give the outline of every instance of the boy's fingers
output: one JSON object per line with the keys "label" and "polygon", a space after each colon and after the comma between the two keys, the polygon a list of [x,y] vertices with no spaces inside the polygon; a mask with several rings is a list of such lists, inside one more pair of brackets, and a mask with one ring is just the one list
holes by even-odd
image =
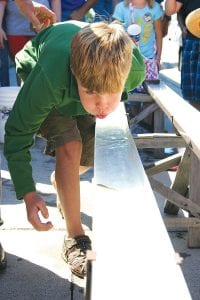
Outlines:
{"label": "boy's fingers", "polygon": [[40,206],[39,208],[42,215],[46,220],[49,216],[49,213],[47,208],[44,202],[42,202],[41,201]]}
{"label": "boy's fingers", "polygon": [[46,231],[50,230],[53,226],[53,225],[50,221],[44,222],[41,221],[39,217],[38,213],[36,214],[30,218],[29,219],[30,222],[35,229],[39,231]]}
{"label": "boy's fingers", "polygon": [[39,201],[35,206],[30,209],[27,210],[28,219],[29,221],[36,230],[41,231],[46,231],[50,230],[53,226],[53,225],[50,221],[44,222],[41,221],[39,214],[40,211],[42,216],[42,217],[46,219],[49,217],[48,209],[47,208],[44,201]]}

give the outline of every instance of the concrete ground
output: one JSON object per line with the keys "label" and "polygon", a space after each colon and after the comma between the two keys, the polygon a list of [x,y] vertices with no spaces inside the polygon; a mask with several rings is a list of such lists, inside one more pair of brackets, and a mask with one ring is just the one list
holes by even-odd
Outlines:
{"label": "concrete ground", "polygon": [[[63,220],[56,207],[56,197],[55,192],[50,183],[50,175],[54,167],[54,159],[47,157],[42,154],[44,145],[43,140],[37,139],[34,147],[32,151],[34,175],[39,193],[45,198],[49,211],[49,219],[54,223],[54,228],[48,232],[36,232],[31,226],[26,219],[26,210],[23,202],[16,199],[9,173],[3,155],[1,165],[1,172],[3,189],[1,205],[1,212],[4,223],[0,230],[0,240],[7,254],[8,264],[7,270],[1,276],[0,299],[28,299],[59,299],[83,299],[83,287],[86,281],[75,278],[75,284],[71,285],[71,274],[61,256],[62,243],[65,232],[65,225]],[[81,178],[82,206],[82,217],[84,226],[87,233],[91,235],[92,206],[91,203],[92,199],[91,194],[91,183],[92,171]],[[0,147],[2,153],[2,143]],[[74,296],[71,298],[73,292]]]}
{"label": "concrete ground", "polygon": [[[57,210],[56,205],[56,197],[55,192],[49,181],[51,172],[54,170],[54,159],[43,155],[44,141],[37,138],[36,143],[32,150],[33,166],[33,171],[38,190],[45,199],[47,203],[50,214],[49,219],[54,223],[54,228],[48,232],[36,232],[31,226],[26,219],[26,214],[24,204],[21,200],[17,202],[5,159],[3,155],[3,144],[0,144],[0,151],[2,159],[1,164],[1,172],[3,188],[1,204],[2,216],[4,220],[4,224],[0,228],[0,240],[4,247],[7,254],[8,263],[7,270],[0,274],[0,299],[12,300],[46,300],[59,300],[70,299],[79,300],[83,299],[85,281],[72,277],[67,266],[61,258],[61,251],[65,228],[64,222]],[[181,267],[188,287],[190,291],[192,300],[200,300],[200,289],[199,285],[200,273],[200,249],[189,249],[187,246],[187,232],[174,232],[169,234],[176,253],[177,252],[184,259]],[[92,214],[93,194],[91,181],[94,173],[91,171],[81,177],[81,208],[83,224],[87,233],[92,237]],[[169,172],[164,172],[158,175],[160,179],[169,185],[175,173]],[[164,203],[163,198],[156,194],[156,199],[162,215]],[[169,53],[165,51],[165,57],[163,54],[163,62],[168,62],[168,58]],[[175,77],[180,76],[175,67],[171,73]],[[13,68],[11,71],[13,83],[15,82]],[[174,55],[174,63],[176,63],[176,55]],[[170,288],[166,281],[166,289]]]}

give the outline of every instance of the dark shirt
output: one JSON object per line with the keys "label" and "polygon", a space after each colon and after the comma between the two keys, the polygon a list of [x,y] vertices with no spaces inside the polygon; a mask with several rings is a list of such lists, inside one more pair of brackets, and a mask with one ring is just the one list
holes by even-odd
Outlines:
{"label": "dark shirt", "polygon": [[65,0],[61,0],[62,8],[62,9],[72,11],[79,8],[80,7],[85,3],[85,0],[75,0],[71,1]]}
{"label": "dark shirt", "polygon": [[[199,8],[200,8],[200,0],[176,0],[176,1],[181,3],[183,4],[179,13],[180,13],[181,17],[183,21],[183,24],[185,24],[185,20],[188,14],[193,11]],[[187,36],[187,38],[197,39],[198,38],[193,35],[188,31]]]}

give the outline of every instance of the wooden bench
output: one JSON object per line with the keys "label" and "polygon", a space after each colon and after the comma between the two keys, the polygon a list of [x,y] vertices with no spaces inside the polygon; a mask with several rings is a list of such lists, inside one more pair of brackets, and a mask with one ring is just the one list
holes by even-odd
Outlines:
{"label": "wooden bench", "polygon": [[[94,178],[94,201],[92,238],[93,242],[93,249],[96,253],[96,259],[92,264],[91,284],[92,288],[90,296],[87,295],[86,299],[98,300],[123,299],[133,299],[142,300],[146,299],[163,300],[191,299],[190,295],[179,265],[175,263],[174,251],[159,210],[152,190],[145,172],[129,128],[123,103],[118,110],[103,120],[97,120],[96,129]],[[166,290],[166,281],[170,287]]]}
{"label": "wooden bench", "polygon": [[[200,127],[200,113],[171,89],[162,81],[158,85],[148,84],[147,87],[150,98],[168,118],[176,129],[174,134],[163,133],[161,128],[154,128],[154,133],[150,134],[142,134],[133,136],[138,148],[163,148],[172,147],[185,149],[182,153],[178,153],[167,158],[158,161],[154,164],[146,168],[146,173],[149,177],[152,189],[166,198],[164,213],[171,215],[177,215],[180,208],[189,212],[190,217],[182,219],[178,218],[176,220],[170,218],[165,220],[169,230],[188,230],[188,247],[200,247],[200,184],[200,136],[198,130]],[[166,170],[176,164],[179,165],[176,175],[171,187],[167,187],[152,176]]]}

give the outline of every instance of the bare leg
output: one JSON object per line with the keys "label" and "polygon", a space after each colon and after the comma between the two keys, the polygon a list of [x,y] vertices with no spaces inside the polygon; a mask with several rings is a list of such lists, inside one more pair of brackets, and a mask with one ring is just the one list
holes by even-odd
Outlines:
{"label": "bare leg", "polygon": [[83,235],[84,231],[81,223],[80,206],[80,189],[79,170],[81,154],[82,150],[82,146],[81,142],[77,141],[73,141],[63,145],[56,149],[56,166],[55,175],[57,191],[59,196],[65,219],[68,237],[73,237]]}
{"label": "bare leg", "polygon": [[[58,193],[57,194],[56,202],[57,206],[57,207],[63,219],[64,219],[63,209],[62,208],[60,200]],[[84,166],[79,166],[79,175],[82,175],[83,174],[91,168],[92,167]],[[57,192],[57,188],[55,177],[55,171],[53,171],[51,175],[51,179],[50,177],[51,182]]]}

